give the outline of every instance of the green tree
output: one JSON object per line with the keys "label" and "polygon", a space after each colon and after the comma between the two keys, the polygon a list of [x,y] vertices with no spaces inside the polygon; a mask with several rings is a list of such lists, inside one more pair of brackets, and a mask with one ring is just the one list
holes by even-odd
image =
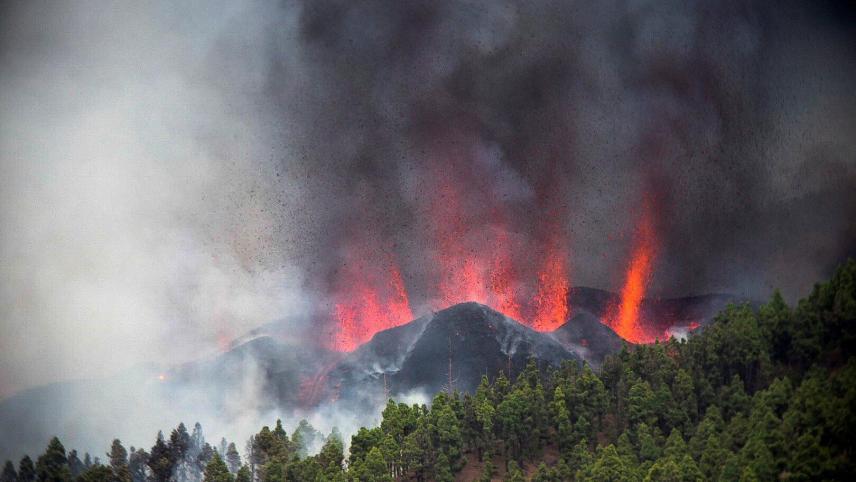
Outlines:
{"label": "green tree", "polygon": [[611,444],[604,448],[600,451],[588,475],[587,479],[595,482],[629,482],[638,480],[633,467],[627,461],[620,457],[615,446]]}
{"label": "green tree", "polygon": [[680,460],[687,452],[687,448],[679,430],[675,427],[670,434],[666,442],[664,449],[664,457],[670,457],[676,460]]}
{"label": "green tree", "polygon": [[508,462],[508,468],[506,477],[505,482],[525,482],[525,478],[524,475],[516,461],[512,460]]}
{"label": "green tree", "polygon": [[67,461],[72,479],[74,479],[81,475],[85,469],[82,461],[79,459],[77,451],[73,449],[68,452]]}
{"label": "green tree", "polygon": [[436,446],[446,457],[453,473],[458,471],[462,465],[462,439],[457,418],[449,405],[445,405],[440,408],[440,412],[436,420]]}
{"label": "green tree", "polygon": [[309,450],[316,445],[317,440],[321,438],[321,434],[307,421],[302,419],[293,433],[291,440],[295,450],[300,458],[304,458],[307,457]]}
{"label": "green tree", "polygon": [[106,482],[112,480],[113,474],[111,468],[108,466],[93,463],[81,474],[77,480],[77,482]]}
{"label": "green tree", "polygon": [[664,457],[657,460],[648,471],[645,477],[645,482],[682,482],[682,471],[681,469],[673,457]]}
{"label": "green tree", "polygon": [[243,465],[237,472],[235,478],[235,482],[252,482],[252,475],[250,470],[247,465]]}
{"label": "green tree", "polygon": [[681,472],[681,480],[685,482],[699,482],[706,480],[695,461],[690,456],[685,454],[682,459],[678,462]]}
{"label": "green tree", "polygon": [[151,449],[149,458],[147,464],[151,471],[155,482],[168,482],[172,474],[173,467],[175,462],[173,458],[173,454],[169,447],[165,442],[163,433],[159,431],[157,437],[155,445]]}
{"label": "green tree", "polygon": [[131,482],[131,476],[128,464],[128,454],[126,449],[124,448],[119,439],[114,439],[111,445],[111,450],[107,455],[110,467],[113,474],[113,480],[120,482]]}
{"label": "green tree", "polygon": [[753,467],[749,466],[745,466],[742,471],[740,477],[739,482],[758,482],[763,479],[759,479]]}
{"label": "green tree", "polygon": [[733,482],[740,479],[742,469],[738,457],[734,454],[730,452],[722,467],[718,480],[722,482]]}
{"label": "green tree", "polygon": [[20,461],[18,467],[18,482],[32,482],[36,480],[36,471],[33,462],[29,456],[25,455]]}
{"label": "green tree", "polygon": [[334,428],[322,447],[317,457],[320,464],[328,478],[332,478],[337,474],[343,471],[344,449],[341,436],[336,428]]}
{"label": "green tree", "polygon": [[537,468],[536,471],[531,480],[533,482],[558,482],[558,477],[554,470],[547,467],[545,463],[541,462]]}
{"label": "green tree", "polygon": [[145,450],[141,449],[133,450],[133,446],[129,456],[129,471],[133,482],[147,482],[147,476],[145,468],[149,458],[149,454]]}
{"label": "green tree", "polygon": [[368,429],[362,426],[351,438],[351,443],[349,461],[349,465],[352,465],[359,461],[365,459],[371,449],[380,445],[383,439],[384,435],[383,431],[379,428]]}
{"label": "green tree", "polygon": [[759,322],[761,330],[769,345],[771,358],[778,361],[788,362],[791,348],[791,333],[790,326],[792,323],[792,312],[785,302],[779,290],[775,290],[771,299],[768,303],[762,306],[759,311]]}
{"label": "green tree", "polygon": [[241,466],[241,458],[234,443],[229,443],[226,450],[225,455],[225,461],[231,473],[237,473]]}
{"label": "green tree", "polygon": [[233,477],[225,463],[217,452],[215,451],[210,461],[205,468],[204,477],[204,482],[233,482]]}
{"label": "green tree", "polygon": [[654,438],[652,431],[647,424],[641,423],[636,427],[636,445],[640,460],[643,461],[653,461],[660,457],[661,451]]}
{"label": "green tree", "polygon": [[574,473],[587,467],[593,463],[591,453],[589,452],[587,440],[583,438],[573,448],[568,458],[568,464],[570,468]]}
{"label": "green tree", "polygon": [[647,381],[643,381],[640,379],[633,383],[630,388],[627,402],[628,406],[629,421],[632,427],[642,423],[651,426],[657,421],[656,410],[656,402],[654,393]]}
{"label": "green tree", "polygon": [[379,448],[373,447],[366,456],[365,465],[364,479],[359,479],[368,482],[384,482],[392,480],[388,470],[387,465]]}
{"label": "green tree", "polygon": [[730,454],[721,447],[719,437],[712,432],[708,437],[707,443],[704,445],[699,462],[699,469],[706,480],[717,480],[723,463],[727,459]]}
{"label": "green tree", "polygon": [[454,478],[453,475],[453,471],[448,458],[444,452],[440,452],[434,466],[434,476],[433,480],[437,482],[452,482]]}
{"label": "green tree", "polygon": [[7,460],[4,466],[2,473],[0,473],[0,482],[17,482],[18,478],[18,475],[13,463],[11,461]]}
{"label": "green tree", "polygon": [[44,454],[38,458],[36,466],[37,479],[41,482],[51,482],[68,481],[71,479],[70,468],[68,467],[65,449],[57,437],[53,437],[50,441]]}
{"label": "green tree", "polygon": [[778,473],[771,451],[764,441],[763,434],[754,431],[739,454],[741,463],[745,467],[751,467],[753,475],[761,480],[770,480],[775,479]]}
{"label": "green tree", "polygon": [[483,464],[482,471],[480,475],[479,481],[484,482],[490,482],[496,473],[496,468],[492,461],[492,457],[486,456]]}

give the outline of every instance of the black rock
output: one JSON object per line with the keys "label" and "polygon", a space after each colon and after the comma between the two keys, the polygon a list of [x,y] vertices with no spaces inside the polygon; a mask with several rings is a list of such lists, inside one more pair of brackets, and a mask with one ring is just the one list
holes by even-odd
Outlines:
{"label": "black rock", "polygon": [[348,356],[326,375],[326,388],[333,398],[350,399],[371,403],[388,396],[405,395],[412,392],[435,393],[449,388],[451,371],[451,387],[464,393],[474,391],[484,374],[494,379],[501,371],[512,377],[523,369],[530,358],[535,359],[541,366],[558,365],[565,360],[582,360],[577,354],[565,348],[549,334],[537,332],[483,305],[475,303],[462,303],[414,321],[405,325],[378,333],[370,341]]}

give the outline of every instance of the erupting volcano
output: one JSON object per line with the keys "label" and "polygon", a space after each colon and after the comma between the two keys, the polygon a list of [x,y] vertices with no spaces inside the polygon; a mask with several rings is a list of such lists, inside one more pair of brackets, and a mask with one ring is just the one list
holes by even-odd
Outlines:
{"label": "erupting volcano", "polygon": [[[477,162],[462,164],[446,162],[418,173],[428,186],[417,199],[417,223],[422,234],[417,249],[402,253],[373,228],[373,223],[362,221],[341,238],[340,263],[333,276],[334,302],[330,315],[336,322],[326,344],[336,351],[351,351],[379,331],[401,325],[420,315],[465,302],[477,302],[488,306],[538,331],[553,331],[568,320],[569,242],[559,223],[561,208],[551,204],[543,209],[544,217],[526,221],[530,224],[522,227],[508,220],[516,218],[508,212],[517,209],[514,200],[507,200],[507,186],[499,186],[488,164]],[[555,203],[557,184],[549,179],[538,192],[525,194],[544,200],[543,204]],[[480,154],[452,149],[448,158],[476,157]],[[520,231],[536,233],[532,236],[522,235]],[[422,267],[407,271],[413,264]],[[400,264],[402,257],[412,262]]]}

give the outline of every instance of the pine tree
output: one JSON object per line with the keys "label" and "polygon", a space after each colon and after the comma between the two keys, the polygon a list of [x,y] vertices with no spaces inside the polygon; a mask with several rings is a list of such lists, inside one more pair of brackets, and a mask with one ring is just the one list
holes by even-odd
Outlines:
{"label": "pine tree", "polygon": [[128,455],[127,451],[122,445],[119,439],[114,439],[111,446],[111,450],[107,455],[113,475],[115,481],[122,482],[131,482],[131,476],[128,464]]}
{"label": "pine tree", "polygon": [[147,482],[146,466],[149,458],[149,454],[145,450],[141,449],[133,450],[132,446],[129,457],[129,470],[132,482]]}
{"label": "pine tree", "polygon": [[666,442],[663,453],[663,457],[671,457],[679,461],[687,452],[687,448],[683,438],[680,432],[676,427],[671,432]]}
{"label": "pine tree", "polygon": [[480,482],[490,482],[496,473],[496,468],[493,463],[492,458],[492,454],[486,452],[484,460],[482,471],[480,477]]}
{"label": "pine tree", "polygon": [[541,462],[537,468],[535,473],[532,478],[532,482],[558,482],[558,477],[554,470],[547,467],[545,463]]}
{"label": "pine tree", "polygon": [[94,463],[87,469],[83,472],[76,482],[106,482],[112,480],[112,471],[109,466],[102,465],[100,463]]}
{"label": "pine tree", "polygon": [[647,482],[682,482],[682,473],[681,469],[673,457],[664,457],[657,460],[648,471],[644,481]]}
{"label": "pine tree", "polygon": [[552,417],[554,422],[554,428],[556,429],[560,451],[565,452],[571,450],[576,442],[572,425],[571,425],[569,413],[566,406],[564,393],[559,385],[554,390],[553,400],[551,404]]}
{"label": "pine tree", "polygon": [[14,465],[11,461],[7,460],[4,466],[2,473],[0,473],[0,482],[17,482],[18,478],[18,474],[15,469]]}
{"label": "pine tree", "polygon": [[434,480],[437,482],[453,482],[453,473],[448,458],[445,453],[441,452],[440,453],[435,463],[434,470]]}
{"label": "pine tree", "polygon": [[235,478],[235,482],[252,482],[252,477],[250,469],[247,465],[243,465],[236,474]]}
{"label": "pine tree", "polygon": [[730,452],[724,463],[718,479],[721,482],[733,482],[740,479],[741,473],[741,467],[737,456]]}
{"label": "pine tree", "polygon": [[590,452],[589,452],[587,440],[583,438],[575,445],[568,457],[568,464],[570,468],[574,473],[588,466],[592,463],[592,457]]}
{"label": "pine tree", "polygon": [[729,453],[721,447],[718,435],[710,434],[702,452],[699,462],[699,468],[706,480],[717,480],[724,461],[727,460]]}
{"label": "pine tree", "polygon": [[437,418],[436,432],[439,449],[446,457],[453,473],[459,470],[463,461],[462,458],[462,439],[457,418],[449,405],[445,405],[440,408],[440,412]]}
{"label": "pine tree", "polygon": [[168,445],[165,443],[163,433],[159,431],[156,441],[150,452],[150,456],[147,462],[148,466],[152,472],[153,478],[155,482],[168,482],[172,474],[174,464],[173,453]]}
{"label": "pine tree", "polygon": [[506,477],[505,482],[525,482],[525,477],[518,464],[514,460],[508,461],[508,468]]}
{"label": "pine tree", "polygon": [[67,481],[71,480],[70,468],[68,467],[65,449],[57,437],[53,437],[49,443],[45,453],[38,458],[36,466],[37,479],[41,482],[54,482]]}
{"label": "pine tree", "polygon": [[610,445],[600,451],[596,460],[592,466],[589,476],[590,480],[597,482],[629,482],[638,480],[634,470],[625,460],[620,457],[614,445]]}
{"label": "pine tree", "polygon": [[685,482],[701,482],[705,479],[698,466],[692,458],[688,455],[684,455],[682,459],[679,461],[679,465],[681,472],[681,480]]}
{"label": "pine tree", "polygon": [[77,451],[73,449],[74,450],[69,451],[67,459],[72,479],[77,478],[84,470],[83,462],[79,459]]}
{"label": "pine tree", "polygon": [[[222,456],[229,469],[229,471],[233,474],[237,473],[241,466],[241,459],[239,454],[234,443],[230,443],[226,448],[225,452]],[[225,439],[221,440],[225,442]]]}
{"label": "pine tree", "polygon": [[379,448],[375,447],[370,450],[365,459],[365,480],[368,482],[384,482],[391,481],[392,479],[389,473],[386,462],[383,458],[382,454]]}
{"label": "pine tree", "polygon": [[309,450],[315,446],[316,440],[320,438],[321,434],[307,421],[303,418],[299,423],[292,436],[292,443],[299,457],[303,458],[307,457]]}
{"label": "pine tree", "polygon": [[204,474],[204,482],[233,482],[233,478],[226,465],[223,461],[219,454],[214,451],[211,461],[207,465]]}
{"label": "pine tree", "polygon": [[18,482],[32,482],[36,480],[36,471],[33,463],[30,457],[25,455],[20,461],[18,467]]}
{"label": "pine tree", "polygon": [[[433,463],[433,450],[430,431],[428,427],[426,417],[420,417],[415,430],[405,437],[403,448],[404,470],[412,470],[415,474],[418,480],[424,480],[429,472]],[[352,458],[353,456],[353,441],[352,443]]]}
{"label": "pine tree", "polygon": [[659,447],[654,439],[651,429],[645,423],[640,423],[636,429],[636,447],[641,461],[653,461],[659,458],[661,452]]}
{"label": "pine tree", "polygon": [[327,478],[331,479],[343,473],[344,449],[343,442],[337,429],[334,428],[330,435],[325,442],[317,457],[319,463],[323,469]]}

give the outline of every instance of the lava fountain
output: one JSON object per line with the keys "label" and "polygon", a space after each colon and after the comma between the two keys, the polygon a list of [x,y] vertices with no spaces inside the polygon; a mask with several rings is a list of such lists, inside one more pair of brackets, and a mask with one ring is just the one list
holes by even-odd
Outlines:
{"label": "lava fountain", "polygon": [[609,326],[622,338],[633,343],[647,343],[652,342],[657,338],[656,334],[649,333],[641,319],[640,309],[651,277],[653,264],[656,254],[656,238],[654,230],[650,201],[646,200],[643,204],[642,212],[634,234],[634,245],[629,264],[626,271],[625,280],[620,296],[620,303],[610,311],[610,315],[603,323]]}

